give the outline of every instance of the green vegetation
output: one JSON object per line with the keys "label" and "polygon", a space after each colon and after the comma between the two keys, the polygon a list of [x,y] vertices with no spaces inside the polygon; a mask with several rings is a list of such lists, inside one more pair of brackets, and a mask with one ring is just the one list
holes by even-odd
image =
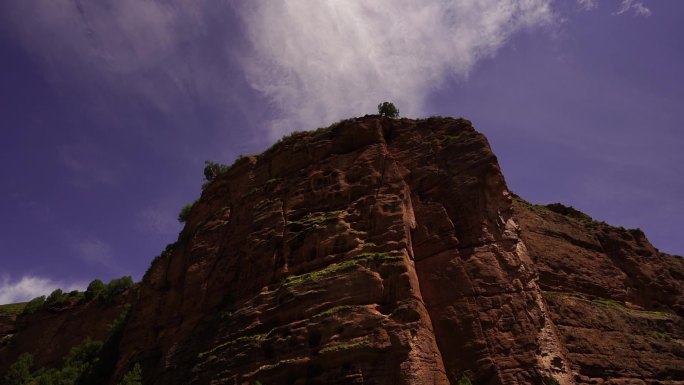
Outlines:
{"label": "green vegetation", "polygon": [[394,253],[384,252],[382,253],[361,253],[355,258],[344,261],[338,263],[334,263],[322,269],[299,275],[295,275],[287,277],[284,284],[286,287],[295,286],[318,280],[325,277],[333,275],[336,273],[348,270],[358,265],[363,265],[374,262],[393,262],[403,260],[403,256]]}
{"label": "green vegetation", "polygon": [[532,210],[538,214],[548,214],[552,212],[549,208],[544,205],[542,205],[532,204],[522,199],[519,199],[519,202],[525,207]]}
{"label": "green vegetation", "polygon": [[250,189],[244,194],[242,196],[243,199],[247,198],[258,193],[262,190],[262,187],[255,186]]}
{"label": "green vegetation", "polygon": [[173,243],[167,244],[163,252],[159,255],[155,257],[149,267],[146,271],[144,275],[143,280],[148,277],[155,265],[158,261],[165,258],[170,257],[174,250],[177,244],[178,243]]}
{"label": "green vegetation", "polygon": [[[29,354],[22,354],[6,373],[4,383],[12,385],[70,385],[93,384],[107,383],[115,368],[116,363],[119,358],[119,346],[124,328],[129,318],[131,304],[124,306],[120,314],[110,325],[110,332],[104,343],[87,338],[78,345],[73,347],[64,358],[61,366],[54,368],[33,368],[33,357]],[[81,301],[108,300],[121,293],[133,285],[132,277],[127,276],[112,280],[106,285],[97,282],[89,284],[90,294],[86,297],[85,293],[76,292],[64,293],[56,289],[47,301],[44,297],[38,297],[27,304],[24,314],[30,306],[35,309],[28,311],[34,311],[51,303],[58,303],[66,298],[70,304],[77,299]],[[125,375],[122,384],[133,385],[141,383],[140,378],[141,370],[134,367],[130,375]]]}
{"label": "green vegetation", "polygon": [[393,103],[389,102],[385,102],[378,104],[377,109],[378,107],[378,113],[379,115],[391,118],[398,118],[399,116],[399,110]]}
{"label": "green vegetation", "polygon": [[19,303],[0,305],[0,315],[2,314],[15,315],[21,314],[24,310],[28,302],[21,302],[23,303]]}
{"label": "green vegetation", "polygon": [[549,291],[543,291],[543,295],[545,296],[556,297],[573,297],[582,299],[586,299],[587,298],[583,295],[579,293],[573,292],[569,292]]}
{"label": "green vegetation", "polygon": [[130,310],[132,304],[126,304],[123,308],[121,312],[113,322],[108,325],[111,333],[116,333],[123,330],[126,324]]}
{"label": "green vegetation", "polygon": [[462,142],[465,139],[469,136],[469,132],[464,130],[462,131],[461,131],[456,134],[451,134],[445,135],[445,138],[448,144],[454,144]]}
{"label": "green vegetation", "polygon": [[543,381],[545,385],[560,385],[559,381],[552,376],[546,376]]}
{"label": "green vegetation", "polygon": [[367,346],[365,343],[361,342],[358,342],[354,343],[341,343],[329,346],[327,346],[319,351],[321,354],[341,351],[350,350],[362,347]]}
{"label": "green vegetation", "polygon": [[29,301],[26,305],[22,313],[20,314],[25,315],[32,314],[36,311],[42,308],[45,302],[45,296],[39,296]]}
{"label": "green vegetation", "polygon": [[[246,344],[256,344],[262,342],[266,337],[268,333],[263,333],[261,334],[256,334],[239,337],[235,339],[218,345],[214,347],[207,351],[199,353],[197,357],[199,359],[203,359],[206,361],[211,359],[215,359],[216,353],[221,350],[234,345],[244,346]],[[210,357],[214,356],[214,358]]]}
{"label": "green vegetation", "polygon": [[196,202],[193,202],[193,203],[185,205],[180,211],[178,215],[177,220],[181,223],[186,223],[189,218],[193,207]]}
{"label": "green vegetation", "polygon": [[142,370],[139,363],[136,363],[132,369],[124,375],[122,379],[117,385],[142,385]]}
{"label": "green vegetation", "polygon": [[4,380],[7,385],[51,384],[68,385],[75,385],[84,382],[98,362],[99,358],[99,353],[102,347],[102,342],[87,339],[79,345],[73,347],[63,361],[63,365],[59,368],[39,369],[32,372],[33,360],[33,356],[28,353],[22,354],[15,363],[11,365],[6,374]]}
{"label": "green vegetation", "polygon": [[572,292],[543,291],[543,295],[546,297],[571,297],[580,299],[593,304],[614,309],[625,312],[628,312],[635,315],[641,315],[661,317],[665,317],[669,316],[669,313],[661,311],[639,310],[626,307],[624,304],[610,299],[602,298],[596,298],[590,299],[586,296],[580,293]]}
{"label": "green vegetation", "polygon": [[218,163],[209,161],[205,161],[205,166],[203,171],[206,182],[211,182],[221,175],[227,172],[230,168],[230,166],[223,164]]}
{"label": "green vegetation", "polygon": [[7,385],[18,385],[29,384],[33,378],[31,374],[31,368],[33,365],[33,356],[29,353],[23,353],[8,369],[4,378],[4,383]]}
{"label": "green vegetation", "polygon": [[[12,305],[15,311],[21,311],[20,315],[27,315],[32,314],[41,309],[59,309],[74,304],[91,302],[89,301],[97,300],[104,304],[108,304],[112,302],[116,296],[130,288],[135,284],[130,276],[125,276],[117,279],[112,279],[106,286],[99,280],[93,280],[88,286],[85,292],[80,292],[76,290],[66,293],[59,289],[54,290],[48,297],[42,296],[37,297],[26,303]],[[0,313],[2,312],[0,307]]]}
{"label": "green vegetation", "polygon": [[342,305],[340,306],[336,306],[321,312],[313,316],[312,318],[323,317],[325,317],[345,310],[353,308],[353,306],[347,305]]}
{"label": "green vegetation", "polygon": [[672,338],[671,334],[664,332],[652,331],[647,334],[652,338],[658,340],[666,341],[670,341]]}
{"label": "green vegetation", "polygon": [[294,232],[304,232],[306,233],[323,228],[325,223],[337,220],[342,212],[342,209],[337,211],[321,212],[312,212],[301,218],[300,220],[292,221],[289,224]]}
{"label": "green vegetation", "polygon": [[472,383],[470,379],[467,375],[463,374],[460,378],[457,383],[457,385],[472,385]]}
{"label": "green vegetation", "polygon": [[111,303],[116,296],[122,293],[133,286],[134,284],[131,276],[124,276],[117,279],[113,279],[107,284],[103,293],[97,298],[103,303]]}

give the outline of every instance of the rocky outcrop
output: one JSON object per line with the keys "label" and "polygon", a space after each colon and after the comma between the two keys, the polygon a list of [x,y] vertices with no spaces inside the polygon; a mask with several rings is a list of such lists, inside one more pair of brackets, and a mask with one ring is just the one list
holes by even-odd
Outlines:
{"label": "rocky outcrop", "polygon": [[650,244],[640,229],[630,230],[609,226],[571,208],[558,204],[535,206],[516,198],[514,205],[515,215],[521,227],[521,236],[539,273],[541,288],[566,351],[573,372],[578,383],[628,383],[632,384],[661,383],[684,384],[684,259],[661,253]]}
{"label": "rocky outcrop", "polygon": [[34,356],[34,363],[36,368],[61,366],[64,357],[69,353],[70,349],[87,339],[106,341],[112,332],[113,325],[117,319],[123,320],[128,309],[135,300],[138,290],[134,288],[116,296],[105,304],[99,301],[93,301],[86,303],[75,301],[68,301],[61,303],[57,306],[45,306],[31,314],[0,315],[0,384],[6,370],[17,358],[21,354],[27,352]]}
{"label": "rocky outcrop", "polygon": [[542,357],[543,353],[564,359],[536,280],[536,274],[512,218],[511,197],[486,139],[464,119],[395,120],[369,117],[345,121],[331,128],[311,133],[295,134],[262,155],[243,158],[209,186],[196,204],[175,250],[155,263],[142,286],[140,302],[130,321],[122,343],[120,373],[136,361],[144,361],[160,383],[317,383],[436,384],[456,383],[463,375],[478,383],[535,383],[552,374],[563,382],[571,381],[564,362],[554,366]]}
{"label": "rocky outcrop", "polygon": [[[646,380],[672,384],[681,380],[682,292],[683,273],[646,241],[642,233],[625,232],[601,224],[593,234],[586,228],[596,226],[586,215],[557,206],[540,208],[526,203],[510,193],[486,138],[463,119],[439,118],[415,120],[371,116],[343,121],[325,129],[290,135],[259,156],[243,157],[205,187],[176,243],[154,261],[144,278],[117,345],[118,356],[110,376],[112,385],[137,362],[142,366],[146,384],[455,384],[468,378],[474,384],[564,384]],[[610,360],[610,354],[623,354],[623,361]],[[631,343],[623,336],[641,336]]]}

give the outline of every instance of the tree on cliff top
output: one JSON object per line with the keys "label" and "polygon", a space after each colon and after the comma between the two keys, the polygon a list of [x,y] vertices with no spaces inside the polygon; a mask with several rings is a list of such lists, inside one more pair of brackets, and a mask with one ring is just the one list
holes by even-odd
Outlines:
{"label": "tree on cliff top", "polygon": [[378,112],[381,116],[385,116],[391,118],[395,118],[399,117],[399,110],[393,103],[389,102],[384,102],[379,104],[378,105]]}

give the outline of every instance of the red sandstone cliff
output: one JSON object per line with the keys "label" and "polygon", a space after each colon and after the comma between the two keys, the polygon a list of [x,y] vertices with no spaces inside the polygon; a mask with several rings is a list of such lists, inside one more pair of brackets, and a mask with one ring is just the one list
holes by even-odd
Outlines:
{"label": "red sandstone cliff", "polygon": [[[591,221],[589,217],[560,205],[532,206],[511,194],[485,138],[464,119],[396,120],[372,116],[344,121],[325,129],[290,136],[261,155],[242,158],[205,188],[175,246],[156,260],[144,278],[120,340],[112,384],[137,362],[142,363],[146,384],[414,384],[455,384],[465,375],[475,384],[522,384],[561,383],[684,383],[684,261],[658,252],[639,231],[622,230]],[[0,348],[1,357],[16,357],[20,350],[34,350],[22,344]]]}

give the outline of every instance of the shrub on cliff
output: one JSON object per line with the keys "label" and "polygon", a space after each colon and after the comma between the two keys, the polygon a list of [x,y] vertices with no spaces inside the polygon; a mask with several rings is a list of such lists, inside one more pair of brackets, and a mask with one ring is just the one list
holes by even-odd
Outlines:
{"label": "shrub on cliff", "polygon": [[32,382],[31,368],[33,365],[33,356],[29,353],[23,353],[8,369],[4,378],[4,384],[9,385],[19,385],[28,384]]}
{"label": "shrub on cliff", "polygon": [[134,367],[127,373],[124,376],[118,385],[142,385],[142,370],[139,364],[140,363],[136,363]]}
{"label": "shrub on cliff", "polygon": [[104,300],[111,300],[115,296],[123,292],[133,286],[134,283],[131,276],[124,276],[117,279],[112,279],[107,285],[103,294]]}
{"label": "shrub on cliff", "polygon": [[88,286],[85,292],[85,297],[86,301],[91,301],[104,294],[106,290],[106,287],[102,281],[98,279],[94,279]]}
{"label": "shrub on cliff", "polygon": [[67,295],[60,289],[55,289],[47,298],[45,301],[45,306],[51,307],[54,306],[59,306],[63,305],[67,298]]}
{"label": "shrub on cliff", "polygon": [[205,161],[204,174],[206,181],[210,182],[214,180],[223,173],[227,172],[230,166],[223,164],[218,163],[209,161]]}
{"label": "shrub on cliff", "polygon": [[194,203],[192,203],[184,206],[180,211],[177,218],[180,223],[184,223],[188,220],[193,207]]}
{"label": "shrub on cliff", "polygon": [[460,385],[472,385],[472,383],[470,379],[466,374],[462,375],[457,384]]}
{"label": "shrub on cliff", "polygon": [[379,104],[378,105],[378,113],[382,116],[388,117],[391,118],[395,118],[399,117],[399,110],[393,103],[389,102],[384,102]]}
{"label": "shrub on cliff", "polygon": [[24,308],[23,312],[22,310],[22,315],[26,315],[31,314],[38,310],[44,305],[45,301],[45,296],[39,296],[29,301]]}

